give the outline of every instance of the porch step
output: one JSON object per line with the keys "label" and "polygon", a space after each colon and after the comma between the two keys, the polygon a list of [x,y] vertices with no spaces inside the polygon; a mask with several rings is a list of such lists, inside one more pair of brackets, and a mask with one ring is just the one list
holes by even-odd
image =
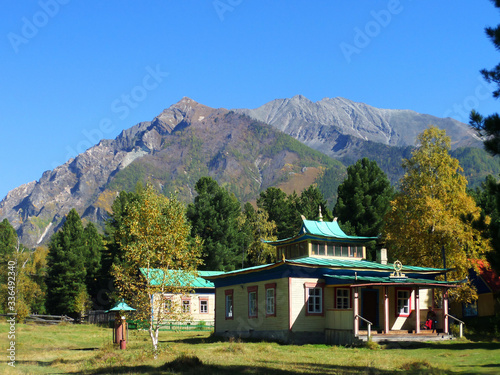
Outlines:
{"label": "porch step", "polygon": [[[418,334],[412,333],[408,333],[408,331],[391,331],[387,334],[380,334],[376,332],[372,332],[371,341],[380,343],[399,342],[415,342],[438,341],[451,340],[455,338],[452,334],[438,333],[434,333],[422,332]],[[367,341],[367,331],[360,331],[358,336],[358,340]]]}

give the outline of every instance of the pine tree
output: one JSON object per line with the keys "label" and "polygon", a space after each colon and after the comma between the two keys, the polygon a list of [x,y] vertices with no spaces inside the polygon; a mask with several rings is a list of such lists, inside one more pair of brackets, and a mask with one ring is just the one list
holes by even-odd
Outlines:
{"label": "pine tree", "polygon": [[85,253],[85,245],[83,235],[84,229],[79,216],[74,208],[68,214],[60,231],[53,235],[49,244],[48,264],[47,291],[47,309],[50,313],[61,315],[63,314],[76,317],[77,313],[75,304],[77,296],[84,290],[86,291],[85,279],[87,274],[85,266],[86,262]]}
{"label": "pine tree", "polygon": [[102,235],[97,230],[97,229],[93,223],[89,222],[86,226],[83,232],[83,237],[84,245],[83,253],[85,260],[85,265],[86,275],[85,282],[88,295],[93,300],[95,300],[101,287],[100,278],[101,272],[101,259],[102,255],[105,251],[105,248]]}
{"label": "pine tree", "polygon": [[[47,251],[43,248],[38,248],[33,251],[28,249],[18,242],[17,232],[5,218],[0,224],[0,252],[1,256],[0,261],[2,265],[0,269],[0,308],[5,312],[17,312],[16,319],[22,322],[26,316],[33,312],[45,313],[43,306],[45,295],[45,287],[44,282],[46,259]],[[7,282],[14,275],[14,284]],[[12,305],[12,299],[8,297],[15,297],[15,303]],[[12,296],[12,291],[15,291],[14,296]]]}
{"label": "pine tree", "polygon": [[294,194],[287,196],[287,194],[280,189],[275,187],[268,187],[265,191],[260,193],[260,196],[257,200],[257,206],[268,213],[269,220],[275,222],[277,230],[276,234],[279,239],[289,238],[295,235],[301,229],[302,222],[300,214],[296,211],[298,197]]}
{"label": "pine tree", "polygon": [[394,195],[394,191],[385,173],[378,167],[377,163],[366,158],[358,160],[354,165],[349,166],[347,170],[347,176],[338,189],[338,199],[334,209],[334,215],[338,217],[340,223],[352,228],[354,232],[352,235],[374,237],[379,236],[383,223],[383,219],[390,207],[390,202]]}
{"label": "pine tree", "polygon": [[[493,176],[489,175],[482,184],[471,193],[477,204],[482,210],[480,223],[484,226],[490,240],[493,250],[487,254],[487,258],[492,267],[498,272],[500,272],[500,190],[498,181]],[[488,216],[491,220],[488,226],[486,223]]]}
{"label": "pine tree", "polygon": [[249,240],[246,232],[240,230],[239,219],[241,212],[241,207],[239,201],[225,189],[219,186],[215,180],[209,177],[203,177],[195,184],[195,189],[198,194],[193,203],[188,206],[187,215],[192,227],[191,233],[192,237],[200,237],[203,241],[203,264],[199,269],[228,271],[241,267],[244,249]]}
{"label": "pine tree", "polygon": [[327,203],[318,187],[314,185],[310,185],[307,189],[303,190],[298,201],[298,205],[296,211],[305,217],[309,220],[320,220],[319,214],[321,208],[321,213],[323,221],[331,221],[333,218],[327,207]]}
{"label": "pine tree", "polygon": [[255,210],[253,206],[249,203],[246,203],[242,215],[242,226],[250,235],[250,240],[246,250],[247,250],[247,260],[249,266],[253,266],[275,262],[276,258],[276,251],[274,247],[263,242],[262,240],[272,241],[277,239],[275,235],[276,229],[276,225],[273,221],[269,221],[267,212],[260,209]]}
{"label": "pine tree", "polygon": [[[500,154],[500,117],[497,112],[485,118],[473,109],[470,116],[470,124],[480,135],[485,137],[484,144],[486,150],[493,155],[496,155]],[[497,88],[493,93],[493,97],[498,99],[500,96],[500,63],[491,70],[483,69],[481,73],[487,82],[496,84]],[[492,42],[496,49],[500,51],[500,24],[496,27],[487,27],[485,30],[487,36]],[[500,8],[500,0],[492,0],[496,8]]]}

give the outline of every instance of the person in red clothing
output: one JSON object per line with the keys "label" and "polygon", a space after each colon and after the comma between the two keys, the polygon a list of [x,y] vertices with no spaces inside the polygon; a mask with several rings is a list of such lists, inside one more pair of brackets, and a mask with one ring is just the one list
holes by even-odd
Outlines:
{"label": "person in red clothing", "polygon": [[429,330],[432,329],[432,331],[434,334],[435,328],[436,330],[437,316],[432,306],[429,306],[429,310],[428,311],[425,325]]}

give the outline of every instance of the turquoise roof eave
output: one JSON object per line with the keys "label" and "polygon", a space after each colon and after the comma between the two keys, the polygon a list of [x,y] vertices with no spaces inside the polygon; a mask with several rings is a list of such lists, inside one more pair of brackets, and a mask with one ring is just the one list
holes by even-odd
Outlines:
{"label": "turquoise roof eave", "polygon": [[[276,263],[256,266],[227,272],[216,275],[205,277],[210,280],[213,280],[257,272],[269,269],[283,265],[297,266],[302,267],[327,268],[336,269],[347,269],[351,270],[383,272],[394,271],[394,267],[391,263],[386,265],[375,262],[363,260],[339,259],[312,257],[299,258],[281,261]],[[436,275],[446,273],[452,269],[433,268],[427,267],[409,266],[403,265],[401,271]]]}
{"label": "turquoise roof eave", "polygon": [[[361,269],[387,271],[394,271],[394,267],[393,264],[383,264],[371,261],[341,258],[304,257],[295,259],[286,260],[287,263],[291,264],[326,267],[339,268]],[[401,271],[404,272],[408,272],[441,273],[445,273],[452,270],[451,268],[446,269],[438,268],[424,267],[403,265]]]}
{"label": "turquoise roof eave", "polygon": [[[187,287],[195,289],[202,289],[206,288],[210,289],[214,288],[214,284],[203,277],[215,276],[225,273],[221,271],[196,271],[196,277],[194,273],[178,270],[169,270],[167,271],[170,275],[166,278],[171,280],[175,287]],[[158,285],[164,274],[162,269],[150,269],[149,272],[152,278],[151,285]],[[147,269],[143,268],[140,268],[140,272],[147,277]]]}
{"label": "turquoise roof eave", "polygon": [[271,245],[291,244],[308,239],[318,239],[335,242],[360,242],[364,243],[378,239],[378,237],[372,237],[350,236],[345,234],[339,226],[337,221],[328,222],[308,220],[304,220],[301,229],[297,235],[289,238],[273,241],[262,241]]}
{"label": "turquoise roof eave", "polygon": [[[456,286],[464,281],[444,281],[429,279],[413,278],[399,277],[401,278],[382,277],[360,276],[338,275],[324,274],[323,277],[330,279],[330,283],[326,284],[349,284],[353,282],[357,282],[360,284],[390,284],[413,285],[426,285],[449,286]],[[354,287],[357,284],[353,284]]]}
{"label": "turquoise roof eave", "polygon": [[126,303],[125,304],[124,299],[123,299],[112,308],[106,311],[106,312],[110,312],[117,311],[115,312],[124,311],[135,311],[137,310],[131,307]]}

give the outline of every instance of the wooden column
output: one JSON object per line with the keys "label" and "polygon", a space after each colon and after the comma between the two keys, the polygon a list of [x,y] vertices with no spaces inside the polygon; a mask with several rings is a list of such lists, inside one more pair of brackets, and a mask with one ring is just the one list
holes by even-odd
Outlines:
{"label": "wooden column", "polygon": [[384,288],[384,328],[385,334],[388,334],[389,332],[389,288],[390,287],[386,286]]}
{"label": "wooden column", "polygon": [[443,298],[443,330],[445,334],[449,333],[449,327],[448,308],[448,290],[446,289],[444,289]]}
{"label": "wooden column", "polygon": [[420,333],[420,306],[419,291],[419,287],[417,286],[415,290],[415,317],[416,325],[415,332],[416,334]]}
{"label": "wooden column", "polygon": [[354,290],[354,294],[353,319],[353,327],[354,335],[356,338],[359,334],[359,320],[358,316],[359,312],[359,288],[355,286]]}

